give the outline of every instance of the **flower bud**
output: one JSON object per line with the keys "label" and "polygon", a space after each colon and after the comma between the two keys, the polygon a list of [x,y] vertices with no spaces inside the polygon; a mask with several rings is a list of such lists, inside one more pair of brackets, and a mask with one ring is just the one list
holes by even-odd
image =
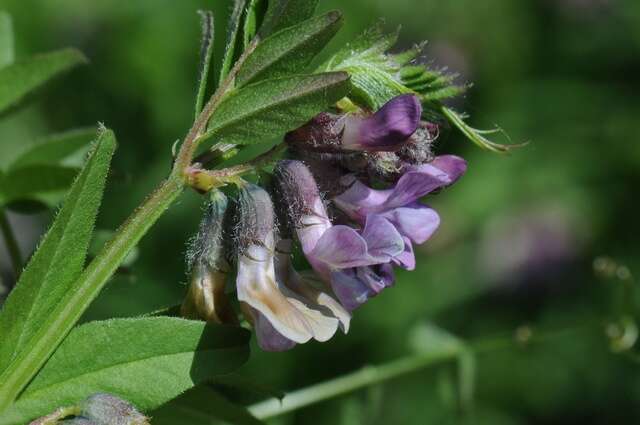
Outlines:
{"label": "flower bud", "polygon": [[364,119],[352,115],[346,117],[342,142],[342,148],[346,150],[387,151],[393,151],[399,149],[414,133],[418,129],[422,112],[422,107],[417,95],[401,95],[388,102],[372,116]]}
{"label": "flower bud", "polygon": [[312,339],[324,342],[333,335],[339,326],[339,320],[332,315],[325,314],[324,310],[287,287],[281,276],[276,274],[275,262],[277,235],[275,224],[275,214],[271,198],[265,190],[255,185],[248,184],[241,189],[239,197],[238,254],[237,292],[243,311],[256,330],[258,344],[263,349],[269,351],[283,351],[291,348],[297,343],[305,343]]}
{"label": "flower bud", "polygon": [[229,265],[226,259],[223,239],[225,215],[228,209],[228,200],[222,192],[216,191],[211,194],[211,199],[207,206],[199,231],[192,243],[188,257],[191,276],[187,295],[181,307],[181,313],[184,317],[203,320],[214,323],[236,323],[237,319],[224,292]]}
{"label": "flower bud", "polygon": [[91,421],[87,423],[94,423],[102,425],[149,425],[148,418],[138,411],[129,403],[113,395],[104,393],[99,393],[91,396],[81,403],[81,417]]}
{"label": "flower bud", "polygon": [[375,113],[368,116],[353,114],[338,115],[327,113],[323,113],[318,115],[305,125],[287,135],[286,141],[303,149],[324,152],[355,151],[396,151],[403,146],[419,127],[422,112],[422,108],[419,97],[409,94],[399,96],[391,100]]}

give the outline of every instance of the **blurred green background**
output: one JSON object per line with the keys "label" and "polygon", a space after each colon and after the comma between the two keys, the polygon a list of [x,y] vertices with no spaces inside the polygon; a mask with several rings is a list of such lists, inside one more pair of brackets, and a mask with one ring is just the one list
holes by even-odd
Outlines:
{"label": "blurred green background", "polygon": [[[469,160],[469,172],[456,186],[428,200],[442,215],[441,229],[420,251],[417,271],[399,274],[398,284],[356,312],[350,333],[323,344],[311,343],[282,354],[261,353],[256,347],[242,374],[273,388],[292,390],[373,364],[394,360],[410,352],[407,341],[413,327],[429,321],[474,344],[501,339],[507,341],[531,328],[534,338],[551,333],[544,341],[481,350],[477,356],[474,406],[460,407],[454,362],[401,377],[375,389],[325,402],[273,421],[280,424],[442,424],[459,422],[490,424],[622,424],[640,423],[640,365],[633,351],[614,353],[610,347],[616,328],[606,324],[636,312],[616,305],[616,294],[624,287],[638,284],[627,272],[640,274],[638,202],[640,179],[640,3],[636,0],[322,0],[321,9],[342,9],[347,23],[332,46],[348,41],[382,16],[390,29],[402,24],[401,43],[406,47],[426,38],[425,61],[461,74],[458,81],[475,84],[454,106],[471,114],[471,124],[485,128],[497,123],[515,140],[532,142],[507,158],[481,151],[452,131],[445,131],[437,144],[438,153],[457,153]],[[103,122],[117,132],[119,146],[98,227],[113,230],[169,170],[172,143],[183,136],[192,119],[200,28],[197,9],[214,9],[219,42],[231,7],[227,0],[93,0],[1,0],[0,6],[14,17],[18,58],[66,46],[79,47],[92,61],[55,82],[38,101],[0,122],[0,139],[29,141],[40,135]],[[201,209],[198,195],[187,193],[141,243],[139,261],[112,281],[87,315],[87,319],[140,314],[179,302],[183,293],[185,240],[196,231]],[[30,253],[51,214],[10,217],[19,230],[24,254]],[[11,280],[5,252],[1,250],[4,280]],[[250,404],[261,397],[235,393],[237,400]],[[11,155],[0,141],[0,159]],[[604,278],[594,271],[594,261],[606,272]]]}

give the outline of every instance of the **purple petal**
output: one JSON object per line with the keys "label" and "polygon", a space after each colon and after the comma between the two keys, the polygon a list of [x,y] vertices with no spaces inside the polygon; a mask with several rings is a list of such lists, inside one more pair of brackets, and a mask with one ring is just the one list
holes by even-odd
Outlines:
{"label": "purple petal", "polygon": [[463,159],[457,156],[453,155],[443,155],[435,158],[430,164],[435,167],[443,171],[448,174],[451,181],[450,185],[454,183],[467,171],[467,162]]}
{"label": "purple petal", "polygon": [[368,254],[378,259],[380,263],[388,262],[394,257],[400,254],[404,251],[404,240],[401,234],[396,229],[396,227],[385,218],[379,215],[372,215],[367,217],[365,227],[362,233],[362,237],[367,241]]}
{"label": "purple petal", "polygon": [[393,272],[393,266],[390,264],[381,264],[381,265],[343,270],[333,272],[331,276],[331,284],[334,292],[343,306],[349,311],[354,310],[379,293],[385,288],[393,285],[395,278]]}
{"label": "purple petal", "polygon": [[311,253],[306,256],[315,260],[323,262],[334,268],[343,268],[356,267],[365,264],[371,264],[371,259],[368,253],[367,244],[363,237],[355,230],[347,226],[341,225],[337,225],[332,227],[324,232]]}
{"label": "purple petal", "polygon": [[420,101],[417,96],[409,94],[396,97],[388,102],[371,117],[364,119],[356,117],[350,117],[346,119],[342,148],[352,150],[381,151],[396,150],[403,143],[409,139],[417,129],[420,123],[422,108]]}
{"label": "purple petal", "polygon": [[393,258],[393,263],[398,266],[406,270],[411,271],[415,269],[416,262],[412,244],[410,240],[405,237],[405,247],[404,252]]}
{"label": "purple petal", "polygon": [[367,301],[371,297],[377,294],[363,282],[356,274],[355,269],[347,269],[349,270],[336,271],[331,274],[331,281],[332,289],[340,302],[348,311],[352,311]]}
{"label": "purple petal", "polygon": [[333,199],[335,205],[354,219],[364,219],[366,215],[379,209],[386,201],[392,193],[392,190],[376,190],[367,186],[359,180],[355,180],[348,189],[338,196]]}
{"label": "purple petal", "polygon": [[435,190],[451,184],[452,180],[447,173],[429,164],[423,164],[405,173],[398,181],[392,192],[383,205],[383,208],[388,209],[401,207],[414,202],[431,192]]}
{"label": "purple petal", "polygon": [[427,241],[437,229],[440,223],[440,218],[436,211],[425,205],[420,204],[416,202],[405,207],[397,208],[384,213],[383,216],[389,220],[403,236],[407,237],[414,243],[421,244]]}
{"label": "purple petal", "polygon": [[334,198],[335,204],[352,218],[361,221],[369,214],[379,213],[411,204],[434,190],[453,184],[466,171],[466,162],[459,157],[448,155],[437,157],[432,163],[408,167],[406,171],[398,181],[395,187],[391,189],[381,190],[372,189],[359,181],[354,181],[348,189],[340,195]]}
{"label": "purple petal", "polygon": [[264,351],[279,352],[292,349],[296,344],[295,342],[285,337],[278,332],[266,318],[266,317],[253,308],[252,310],[254,321],[254,325],[256,332],[256,336],[259,347]]}

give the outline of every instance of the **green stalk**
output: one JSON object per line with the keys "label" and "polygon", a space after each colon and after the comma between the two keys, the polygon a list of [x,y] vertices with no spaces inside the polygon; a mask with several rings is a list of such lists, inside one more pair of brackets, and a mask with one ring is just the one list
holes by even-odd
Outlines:
{"label": "green stalk", "polygon": [[370,386],[382,383],[394,378],[420,370],[427,367],[434,366],[457,359],[464,355],[474,355],[513,348],[530,344],[539,344],[560,338],[564,338],[572,334],[590,329],[590,325],[583,325],[579,327],[556,330],[544,333],[532,333],[531,329],[527,328],[528,337],[524,339],[519,335],[496,338],[488,338],[465,344],[456,344],[437,352],[422,353],[406,357],[378,366],[368,366],[358,371],[321,383],[289,393],[281,400],[276,398],[269,399],[249,406],[248,410],[257,418],[263,420],[275,417]]}
{"label": "green stalk", "polygon": [[298,409],[366,387],[377,384],[420,369],[454,359],[460,354],[457,346],[449,350],[436,353],[405,357],[380,366],[369,366],[355,372],[287,394],[283,400],[271,399],[250,406],[249,411],[257,418],[263,420],[282,415]]}
{"label": "green stalk", "polygon": [[16,280],[17,281],[21,272],[23,263],[18,243],[12,228],[8,220],[6,213],[3,208],[0,208],[0,228],[2,231],[4,237],[8,252],[10,256]]}
{"label": "green stalk", "polygon": [[121,227],[113,238],[88,266],[78,279],[82,283],[77,291],[68,293],[51,315],[52,321],[43,326],[24,349],[24,355],[19,362],[12,363],[0,377],[4,390],[0,395],[0,412],[12,403],[59,345],[125,258],[150,228],[181,193],[185,187],[183,180],[174,172],[130,217]]}

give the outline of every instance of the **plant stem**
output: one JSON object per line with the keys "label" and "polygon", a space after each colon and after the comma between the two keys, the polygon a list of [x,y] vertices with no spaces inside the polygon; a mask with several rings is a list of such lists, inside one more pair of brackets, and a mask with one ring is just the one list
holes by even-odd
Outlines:
{"label": "plant stem", "polygon": [[32,338],[22,351],[24,355],[19,362],[11,363],[0,378],[4,390],[0,395],[0,412],[14,400],[43,365],[79,319],[88,306],[97,296],[102,288],[131,250],[184,189],[184,182],[173,173],[129,218],[121,227],[113,238],[102,250],[79,277],[81,283],[76,291],[68,293],[60,302],[50,316],[51,321],[42,326],[37,334]]}
{"label": "plant stem", "polygon": [[187,181],[190,186],[199,191],[205,193],[234,181],[242,175],[255,171],[266,164],[274,160],[276,156],[282,152],[287,146],[283,143],[275,146],[268,151],[243,164],[218,170],[205,170],[196,166],[190,167],[187,173]]}
{"label": "plant stem", "polygon": [[380,366],[369,366],[355,372],[287,394],[283,400],[271,399],[250,406],[249,410],[257,419],[267,419],[285,414],[292,411],[369,386],[433,365],[441,363],[455,358],[459,355],[457,347],[452,349],[433,354],[424,354],[402,358]]}
{"label": "plant stem", "polygon": [[[368,366],[358,371],[321,383],[289,393],[281,400],[276,398],[269,399],[252,405],[247,409],[257,418],[263,420],[275,417],[333,398],[413,372],[430,366],[434,366],[458,358],[462,355],[476,354],[509,349],[517,346],[518,340],[517,335],[515,340],[511,337],[484,339],[466,344],[454,345],[437,352],[423,353],[405,357],[379,366]],[[564,337],[568,334],[586,329],[584,327],[564,329],[544,334],[534,334],[526,343],[541,343],[557,338]]]}
{"label": "plant stem", "polygon": [[4,209],[0,207],[0,225],[11,260],[15,276],[15,280],[17,281],[22,269],[22,258],[17,240]]}

